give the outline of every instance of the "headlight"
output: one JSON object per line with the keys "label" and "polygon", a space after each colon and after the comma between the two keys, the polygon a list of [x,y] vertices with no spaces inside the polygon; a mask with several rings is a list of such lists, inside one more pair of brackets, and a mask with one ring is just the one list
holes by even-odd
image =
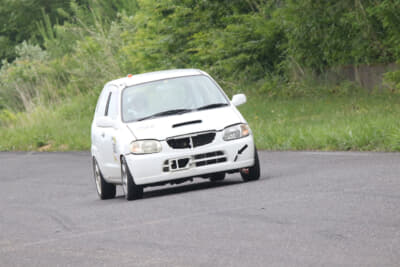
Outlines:
{"label": "headlight", "polygon": [[246,124],[240,124],[236,125],[225,128],[223,138],[223,140],[227,141],[236,139],[248,136],[250,133],[250,129],[248,125]]}
{"label": "headlight", "polygon": [[145,154],[156,153],[160,152],[162,148],[160,142],[156,140],[138,140],[140,141],[135,141],[131,143],[131,152],[134,154]]}

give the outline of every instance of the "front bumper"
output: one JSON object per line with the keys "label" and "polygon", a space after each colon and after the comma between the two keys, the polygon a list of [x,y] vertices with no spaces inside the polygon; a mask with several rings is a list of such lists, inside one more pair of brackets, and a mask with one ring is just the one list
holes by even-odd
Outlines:
{"label": "front bumper", "polygon": [[215,139],[212,143],[202,146],[194,148],[180,149],[174,149],[169,146],[166,141],[162,141],[162,150],[160,153],[141,155],[129,154],[125,156],[130,171],[136,184],[141,185],[149,184],[184,178],[200,176],[212,173],[228,171],[248,167],[254,165],[254,143],[252,135],[239,139],[228,141],[222,139],[222,132],[217,132]]}

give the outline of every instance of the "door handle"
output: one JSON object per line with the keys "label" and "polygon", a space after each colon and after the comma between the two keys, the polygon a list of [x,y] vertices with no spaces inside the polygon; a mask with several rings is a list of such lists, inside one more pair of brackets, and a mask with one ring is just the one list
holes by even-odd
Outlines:
{"label": "door handle", "polygon": [[104,132],[100,135],[104,138],[105,137],[105,133]]}

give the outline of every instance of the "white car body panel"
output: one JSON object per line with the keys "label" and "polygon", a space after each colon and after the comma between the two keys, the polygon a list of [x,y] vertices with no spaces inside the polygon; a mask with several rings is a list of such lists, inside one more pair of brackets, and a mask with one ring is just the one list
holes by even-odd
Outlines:
{"label": "white car body panel", "polygon": [[[125,156],[129,165],[136,184],[148,184],[182,178],[199,176],[212,173],[226,171],[252,166],[254,163],[254,145],[252,136],[247,137],[227,142],[222,140],[222,132],[218,132],[213,144],[199,147],[194,149],[186,149],[178,150],[170,148],[164,140],[162,143],[163,152],[161,153],[149,154],[148,157],[140,157],[143,155],[136,155],[132,154]],[[173,159],[190,158],[192,161],[194,155],[209,153],[217,151],[223,151],[227,158],[227,162],[197,167],[193,167],[176,171],[166,172],[162,170],[165,160]],[[247,145],[247,149],[235,160],[238,151]]]}
{"label": "white car body panel", "polygon": [[[254,165],[254,143],[252,133],[245,137],[229,141],[223,141],[223,130],[228,126],[247,122],[233,104],[228,106],[174,115],[159,117],[141,121],[127,122],[122,121],[120,114],[112,127],[99,127],[95,122],[100,119],[96,113],[92,125],[92,138],[91,155],[95,158],[106,181],[115,184],[120,184],[121,180],[120,168],[121,164],[120,157],[125,157],[130,171],[136,184],[143,185],[191,177],[202,176],[213,173],[235,170],[248,167]],[[128,86],[159,80],[177,77],[200,75],[205,75],[211,78],[208,74],[199,70],[187,69],[165,71],[136,75],[111,81],[105,85],[102,95],[108,93],[109,86],[114,86],[112,90],[117,90],[121,91]],[[212,143],[193,148],[177,149],[171,148],[167,142],[168,138],[208,131],[215,131],[216,135]],[[138,155],[130,153],[130,145],[134,140],[154,139],[161,142],[162,149],[160,153]],[[225,158],[224,162],[202,166],[196,166],[196,155],[211,153],[222,152]],[[188,160],[187,168],[177,170],[163,171],[166,161],[184,158]],[[174,125],[193,121],[201,121],[201,123],[196,123],[175,127]],[[121,92],[117,103],[121,102]],[[237,152],[243,150],[242,154]],[[225,97],[225,93],[220,89]]]}
{"label": "white car body panel", "polygon": [[[165,117],[156,118],[151,120],[146,120],[127,124],[130,129],[135,133],[137,139],[149,139],[164,140],[169,137],[183,135],[183,134],[206,131],[213,130],[222,130],[227,126],[239,123],[245,123],[245,121],[234,112],[231,106],[214,109],[206,110],[169,116],[167,120]],[[175,125],[187,122],[192,122],[195,121],[201,121],[201,123],[195,123],[177,127],[172,127]]]}

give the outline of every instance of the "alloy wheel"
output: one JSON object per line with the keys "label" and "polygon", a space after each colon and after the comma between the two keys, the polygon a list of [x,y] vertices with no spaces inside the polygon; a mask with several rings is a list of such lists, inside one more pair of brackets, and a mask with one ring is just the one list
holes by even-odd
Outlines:
{"label": "alloy wheel", "polygon": [[99,195],[101,195],[102,194],[101,179],[100,173],[97,163],[95,163],[95,166],[94,171],[96,187]]}
{"label": "alloy wheel", "polygon": [[126,193],[127,195],[128,189],[128,177],[126,169],[126,166],[123,162],[121,165],[122,187],[125,195]]}

